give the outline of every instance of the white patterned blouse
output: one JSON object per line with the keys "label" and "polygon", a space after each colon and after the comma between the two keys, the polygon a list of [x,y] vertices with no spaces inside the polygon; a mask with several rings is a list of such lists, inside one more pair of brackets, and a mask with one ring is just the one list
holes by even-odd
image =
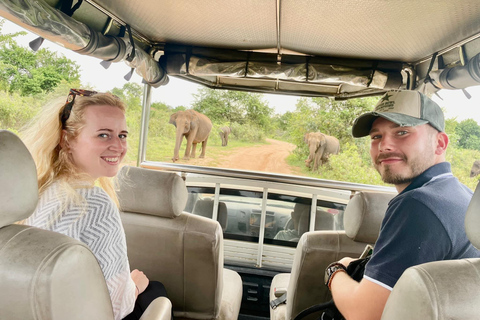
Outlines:
{"label": "white patterned blouse", "polygon": [[41,194],[37,207],[33,214],[26,220],[25,224],[40,228],[57,232],[79,240],[88,246],[97,259],[105,278],[112,302],[115,319],[119,320],[133,311],[135,300],[135,284],[130,276],[130,269],[127,254],[126,240],[118,209],[106,192],[98,187],[76,189],[77,193],[85,200],[78,203],[71,201],[66,205],[66,191],[59,182],[55,182]]}

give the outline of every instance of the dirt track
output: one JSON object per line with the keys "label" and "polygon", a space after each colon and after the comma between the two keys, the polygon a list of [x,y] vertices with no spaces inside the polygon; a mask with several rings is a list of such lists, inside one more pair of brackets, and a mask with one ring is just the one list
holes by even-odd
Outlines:
{"label": "dirt track", "polygon": [[[176,163],[212,167],[228,168],[253,171],[258,171],[275,173],[299,175],[301,170],[295,167],[289,166],[286,161],[286,157],[297,147],[295,145],[287,142],[271,139],[266,139],[267,144],[250,147],[246,147],[236,148],[228,150],[228,154],[224,154],[220,153],[220,156],[212,156],[207,146],[206,157],[201,159],[199,157],[188,160],[179,159]],[[197,157],[199,154],[201,150],[197,150]],[[180,155],[183,156],[183,150],[181,150]]]}
{"label": "dirt track", "polygon": [[287,174],[295,174],[295,169],[287,164],[286,157],[294,150],[296,146],[290,143],[271,139],[265,139],[270,144],[258,146],[238,149],[233,153],[221,159],[221,167],[238,169]]}

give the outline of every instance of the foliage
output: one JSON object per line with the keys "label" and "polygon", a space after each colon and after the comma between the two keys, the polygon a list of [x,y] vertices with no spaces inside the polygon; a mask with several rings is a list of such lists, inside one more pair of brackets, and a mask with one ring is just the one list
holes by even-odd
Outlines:
{"label": "foliage", "polygon": [[466,120],[462,121],[456,125],[455,130],[456,135],[457,133],[458,139],[458,143],[459,147],[466,149],[476,150],[480,150],[480,127],[475,120],[471,119]]}
{"label": "foliage", "polygon": [[248,92],[224,90],[214,90],[207,88],[200,88],[195,96],[195,100],[193,104],[193,109],[208,116],[214,122],[231,123],[235,122],[243,125],[248,123],[266,130],[269,128],[273,110],[263,99],[261,94]]}
{"label": "foliage", "polygon": [[0,20],[0,45],[15,43],[15,38],[20,35],[25,35],[28,33],[24,31],[17,32],[12,34],[4,34],[2,31],[3,25],[5,22],[5,20],[1,19]]}
{"label": "foliage", "polygon": [[16,43],[15,38],[20,35],[25,35],[25,32],[19,32],[11,34],[4,34],[1,32],[3,21],[0,21],[0,89],[11,93],[15,92],[25,96],[30,96],[42,93],[48,93],[53,92],[56,87],[62,83],[78,83],[80,75],[79,72],[79,66],[71,60],[63,56],[58,56],[56,53],[46,49],[41,49],[36,52],[31,51],[30,48],[26,48],[21,46]]}
{"label": "foliage", "polygon": [[231,134],[228,139],[236,139],[240,141],[247,142],[260,142],[265,140],[265,135],[261,127],[257,126],[253,124],[242,124],[234,122],[230,126],[231,130]]}
{"label": "foliage", "polygon": [[54,52],[44,49],[34,52],[29,49],[20,46],[13,42],[6,41],[0,47],[0,88],[12,92],[18,92],[22,95],[25,96],[51,92],[63,81],[70,82],[77,82],[79,79],[79,66],[72,61],[62,56],[58,56]]}
{"label": "foliage", "polygon": [[125,162],[128,163],[133,164],[137,156],[140,134],[142,110],[142,103],[143,89],[140,84],[126,82],[122,88],[113,88],[110,92],[120,98],[127,106],[126,114],[127,122],[127,127],[129,132],[128,141],[128,150]]}
{"label": "foliage", "polygon": [[123,88],[113,88],[110,92],[118,97],[127,104],[129,111],[134,112],[141,112],[142,108],[142,103],[143,89],[141,85],[137,83],[132,83],[128,82],[123,85]]}
{"label": "foliage", "polygon": [[172,109],[172,107],[162,102],[155,102],[151,103],[151,109],[153,110],[162,111],[166,111],[170,112]]}
{"label": "foliage", "polygon": [[341,181],[345,181],[359,183],[381,185],[387,185],[382,182],[379,174],[372,166],[370,161],[366,164],[359,149],[355,144],[347,143],[343,145],[343,151],[338,155],[330,157],[329,161],[326,165],[319,168],[319,177],[325,179]]}
{"label": "foliage", "polygon": [[[340,102],[322,98],[303,98],[299,100],[295,111],[276,116],[264,100],[262,94],[202,88],[198,91],[193,107],[198,111],[207,114],[214,124],[208,143],[209,149],[208,154],[217,159],[211,164],[221,166],[219,158],[229,151],[263,142],[267,134],[276,139],[288,140],[298,146],[288,160],[290,164],[295,166],[301,174],[317,178],[371,184],[383,184],[371,163],[369,152],[370,138],[352,139],[351,134],[351,127],[355,118],[360,114],[372,109],[378,98],[354,99]],[[37,113],[46,102],[58,97],[66,97],[69,87],[82,87],[79,82],[79,67],[64,57],[59,57],[47,50],[41,50],[35,53],[16,44],[15,37],[22,33],[6,35],[0,33],[0,127],[17,132]],[[472,119],[459,122],[454,119],[446,119],[446,131],[450,138],[450,144],[447,153],[447,161],[451,162],[454,175],[463,183],[473,189],[480,178],[469,178],[469,172],[474,161],[480,159],[480,126]],[[155,102],[151,104],[147,152],[147,159],[162,161],[171,161],[175,139],[175,127],[168,123],[171,114],[180,110],[187,110],[187,106],[172,107],[162,102]],[[126,160],[127,164],[135,164],[137,155],[141,120],[143,87],[135,83],[127,83],[121,88],[114,88],[110,91],[127,103],[127,124],[129,131],[129,150]],[[337,137],[340,141],[341,151],[339,155],[331,156],[329,162],[320,168],[318,172],[311,172],[306,168],[304,161],[308,155],[307,145],[303,141],[304,133],[318,131]],[[228,147],[222,147],[218,132],[222,125],[229,125],[232,130]],[[184,151],[186,144],[184,140],[181,153]]]}
{"label": "foliage", "polygon": [[446,160],[451,163],[453,173],[463,184],[467,185],[470,189],[474,190],[476,186],[480,180],[480,175],[474,178],[470,178],[470,171],[475,160],[480,160],[480,151],[457,148],[449,146],[447,150],[446,156]]}
{"label": "foliage", "polygon": [[165,110],[161,109],[159,110],[153,107],[152,107],[150,111],[149,128],[149,137],[165,137],[172,140],[175,140],[176,131],[174,126],[169,123],[170,116],[173,111],[170,109]]}
{"label": "foliage", "polygon": [[456,132],[456,128],[458,124],[458,122],[454,118],[452,119],[445,119],[445,131],[447,134],[449,138],[449,148],[454,148],[458,147],[459,136]]}
{"label": "foliage", "polygon": [[[305,159],[309,154],[308,147],[303,139],[304,135],[309,132],[321,132],[335,137],[339,139],[341,152],[345,144],[358,144],[351,135],[351,129],[353,122],[357,116],[372,109],[378,98],[373,98],[353,99],[346,101],[335,101],[323,98],[303,98],[298,101],[295,112],[287,113],[281,117],[279,127],[288,130],[288,140],[297,145],[295,153],[298,158]],[[365,163],[369,163],[369,157],[362,153],[361,157],[365,160]],[[362,143],[358,145],[360,150],[365,151]]]}
{"label": "foliage", "polygon": [[19,95],[19,92],[9,93],[5,91],[0,91],[0,128],[7,129],[17,132],[30,121],[33,116],[39,112],[45,103],[59,97],[64,97],[66,98],[71,84],[64,81],[62,81],[51,93],[33,97]]}

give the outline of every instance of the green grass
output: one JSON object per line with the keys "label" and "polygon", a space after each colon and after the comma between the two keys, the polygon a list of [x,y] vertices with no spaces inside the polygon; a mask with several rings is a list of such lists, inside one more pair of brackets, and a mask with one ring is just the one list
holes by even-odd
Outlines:
{"label": "green grass", "polygon": [[[322,179],[368,184],[377,185],[392,186],[381,181],[380,176],[370,163],[367,165],[359,152],[357,147],[353,145],[347,145],[342,148],[342,152],[338,155],[331,157],[329,162],[319,168],[318,172],[314,172],[305,166],[304,161],[307,157],[292,153],[287,159],[288,164],[299,168],[299,175]],[[460,182],[464,184],[473,191],[480,180],[480,176],[472,178],[470,176],[471,167],[474,161],[480,158],[480,152],[475,150],[460,149],[453,147],[447,148],[446,160],[451,163],[453,175],[458,178]]]}
{"label": "green grass", "polygon": [[480,176],[472,178],[470,176],[470,171],[474,161],[480,159],[480,151],[474,150],[462,149],[454,148],[452,149],[448,148],[446,160],[451,163],[452,167],[452,172],[459,180],[461,182],[471,189],[474,190],[480,179]]}
{"label": "green grass", "polygon": [[[260,142],[254,143],[250,142],[246,142],[230,139],[228,145],[222,148],[220,138],[209,137],[207,144],[205,159],[200,160],[198,158],[201,152],[201,143],[197,144],[196,155],[196,159],[183,160],[186,146],[186,139],[183,138],[179,153],[180,160],[176,163],[200,165],[204,166],[217,167],[221,166],[222,158],[231,154],[235,153],[238,148],[251,147],[267,143],[265,142]],[[168,162],[172,162],[172,158],[174,153],[175,141],[174,139],[162,137],[149,137],[147,140],[147,150],[146,159],[150,161]],[[129,145],[130,148],[128,161],[136,159],[138,141],[138,137],[136,142]]]}

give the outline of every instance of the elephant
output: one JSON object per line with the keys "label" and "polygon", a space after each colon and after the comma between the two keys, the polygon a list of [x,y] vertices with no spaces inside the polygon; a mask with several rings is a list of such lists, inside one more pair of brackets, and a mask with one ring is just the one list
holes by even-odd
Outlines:
{"label": "elephant", "polygon": [[340,151],[339,140],[332,136],[326,135],[320,132],[313,132],[311,133],[306,133],[304,137],[304,142],[308,144],[310,152],[309,156],[305,162],[307,167],[311,167],[311,163],[313,160],[313,171],[318,170],[318,166],[326,162],[331,154],[337,155]]}
{"label": "elephant", "polygon": [[184,135],[187,140],[187,145],[185,151],[184,160],[188,160],[190,157],[195,158],[196,144],[202,142],[202,150],[199,157],[204,159],[208,138],[212,128],[212,121],[205,115],[193,110],[187,110],[185,111],[179,111],[171,115],[170,118],[169,123],[174,125],[176,128],[176,141],[174,151],[173,162],[179,159],[179,151]]}
{"label": "elephant", "polygon": [[227,146],[228,142],[228,137],[231,132],[231,131],[230,127],[226,126],[224,126],[220,128],[219,133],[220,136],[222,141],[222,146]]}
{"label": "elephant", "polygon": [[480,174],[480,160],[475,160],[477,161],[474,161],[472,168],[471,167],[470,177],[474,177]]}

